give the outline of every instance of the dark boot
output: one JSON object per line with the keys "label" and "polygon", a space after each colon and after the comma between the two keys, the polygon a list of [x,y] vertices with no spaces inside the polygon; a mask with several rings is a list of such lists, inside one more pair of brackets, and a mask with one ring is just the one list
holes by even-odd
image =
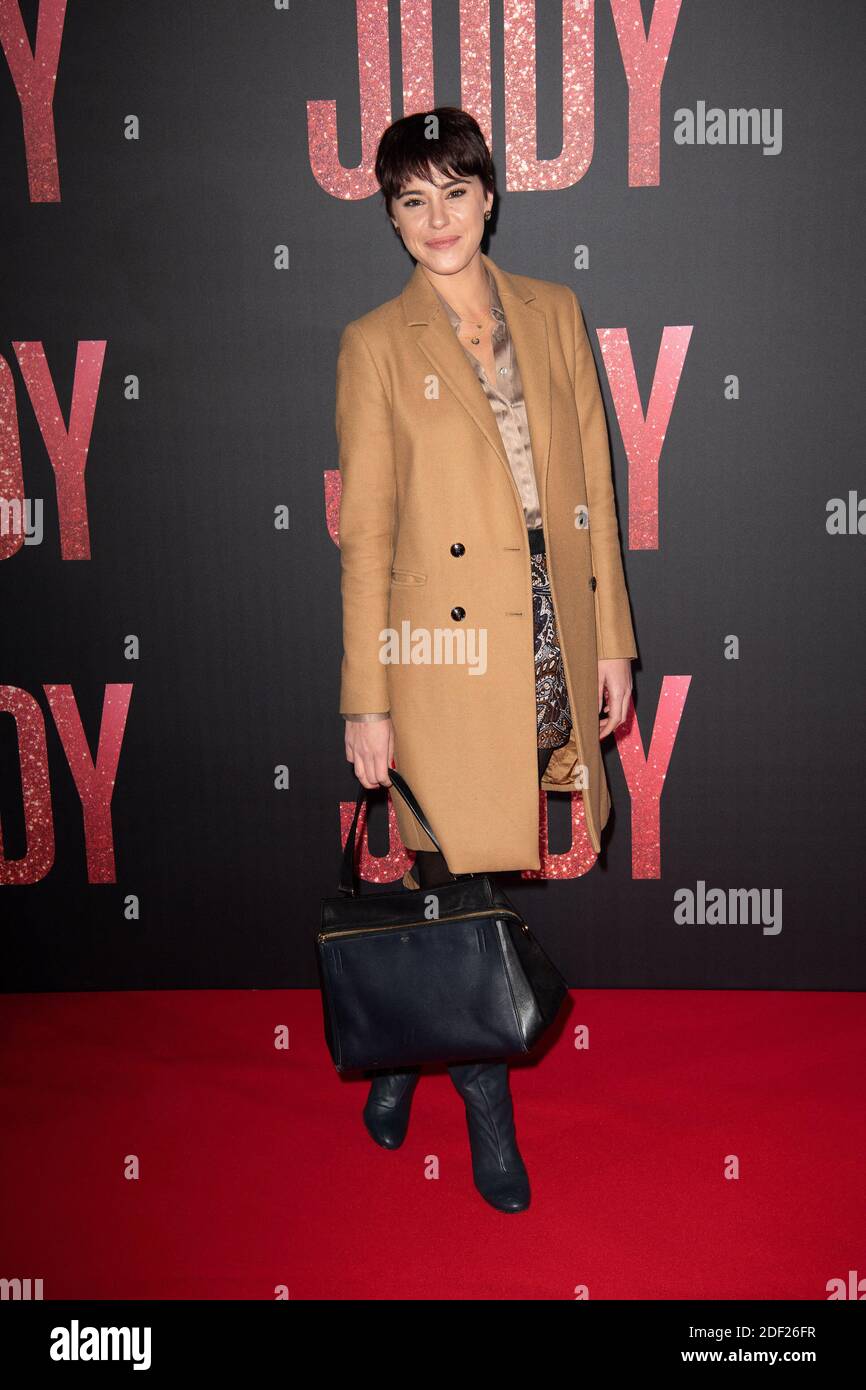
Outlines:
{"label": "dark boot", "polygon": [[374,1077],[363,1113],[364,1123],[369,1133],[380,1146],[390,1149],[396,1149],[402,1144],[407,1132],[412,1095],[419,1077],[419,1069],[415,1068],[403,1071],[378,1073]]}
{"label": "dark boot", "polygon": [[448,1068],[452,1080],[465,1103],[475,1185],[484,1199],[501,1212],[524,1211],[530,1204],[529,1179],[516,1142],[507,1062],[457,1065]]}

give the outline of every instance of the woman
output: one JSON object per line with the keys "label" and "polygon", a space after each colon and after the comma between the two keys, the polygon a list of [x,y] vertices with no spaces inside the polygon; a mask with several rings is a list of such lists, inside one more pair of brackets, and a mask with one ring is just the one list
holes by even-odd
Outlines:
{"label": "woman", "polygon": [[[342,333],[337,370],[336,422],[342,483],[340,529],[343,648],[340,701],[347,757],[364,787],[390,786],[390,766],[407,778],[441,843],[444,861],[399,797],[393,798],[401,839],[416,858],[404,886],[432,888],[457,874],[539,868],[539,789],[582,793],[588,837],[597,852],[611,806],[598,742],[624,721],[632,694],[630,659],[637,656],[621,561],[604,413],[597,376],[577,298],[567,286],[504,272],[480,248],[496,195],[492,159],[478,125],[467,112],[445,107],[399,119],[384,132],[377,154],[376,173],[389,217],[416,266],[401,294],[349,324]],[[530,1204],[529,1181],[516,1141],[506,1062],[448,1067],[465,1104],[475,1184],[484,1199],[501,1211],[521,1211]],[[385,1148],[403,1143],[417,1070],[376,1075],[363,1113],[369,1132]]]}

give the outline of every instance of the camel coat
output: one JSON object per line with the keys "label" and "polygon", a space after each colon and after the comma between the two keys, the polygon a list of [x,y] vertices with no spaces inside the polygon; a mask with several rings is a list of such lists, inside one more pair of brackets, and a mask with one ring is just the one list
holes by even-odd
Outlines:
{"label": "camel coat", "polygon": [[[524,511],[489,401],[422,267],[418,263],[401,294],[345,326],[337,364],[336,421],[342,487],[339,524],[343,625],[340,712],[392,712],[396,765],[418,798],[453,873],[540,869],[533,615],[529,550]],[[540,786],[548,791],[582,791],[587,833],[596,852],[611,807],[598,736],[597,660],[637,655],[622,566],[602,396],[578,300],[568,286],[505,272],[482,253],[501,296],[523,381],[547,552],[547,562],[573,722],[570,741],[553,753]],[[390,793],[406,849],[434,849],[396,791]]]}

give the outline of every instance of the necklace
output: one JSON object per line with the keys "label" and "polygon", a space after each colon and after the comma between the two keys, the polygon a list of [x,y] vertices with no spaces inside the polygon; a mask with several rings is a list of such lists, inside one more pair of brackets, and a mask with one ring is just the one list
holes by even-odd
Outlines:
{"label": "necklace", "polygon": [[[470,342],[474,345],[478,345],[481,339],[477,336],[470,336]],[[476,323],[477,330],[482,330],[484,323],[484,319],[480,322]],[[492,310],[488,308],[486,316],[488,320],[492,315]],[[465,320],[461,319],[460,324],[462,330]]]}

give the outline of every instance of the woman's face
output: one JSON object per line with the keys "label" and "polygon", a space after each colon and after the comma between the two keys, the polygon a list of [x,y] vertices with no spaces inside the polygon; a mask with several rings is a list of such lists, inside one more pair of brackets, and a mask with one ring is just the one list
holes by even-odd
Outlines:
{"label": "woman's face", "polygon": [[478,176],[458,178],[443,175],[431,168],[435,183],[414,176],[392,201],[392,220],[410,254],[434,274],[449,275],[461,271],[477,252],[484,232],[484,213],[492,208],[493,192],[486,192]]}

